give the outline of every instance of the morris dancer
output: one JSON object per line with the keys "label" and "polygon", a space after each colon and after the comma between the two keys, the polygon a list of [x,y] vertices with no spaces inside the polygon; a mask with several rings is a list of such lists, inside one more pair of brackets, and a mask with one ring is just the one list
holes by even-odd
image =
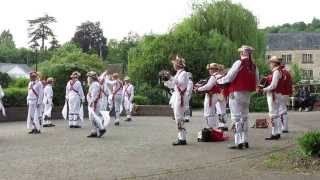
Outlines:
{"label": "morris dancer", "polygon": [[6,113],[5,108],[3,104],[2,100],[5,95],[4,91],[3,90],[1,84],[0,86],[0,110],[2,111],[2,115],[5,116],[6,116]]}
{"label": "morris dancer", "polygon": [[123,90],[124,108],[126,112],[127,116],[127,119],[124,121],[131,121],[132,119],[131,114],[132,116],[133,104],[134,90],[134,86],[131,84],[130,79],[127,75],[124,80],[125,82],[125,84]]}
{"label": "morris dancer", "polygon": [[264,139],[269,140],[276,140],[280,139],[281,135],[281,123],[279,110],[280,108],[280,103],[282,96],[281,92],[283,88],[283,79],[282,74],[280,70],[280,63],[281,63],[277,57],[276,56],[272,56],[269,60],[268,62],[271,70],[272,70],[272,74],[270,74],[267,78],[268,86],[262,89],[259,89],[260,93],[262,91],[266,93],[267,95],[267,100],[268,104],[269,114],[271,120],[272,128],[271,136]]}
{"label": "morris dancer", "polygon": [[29,129],[33,129],[28,133],[31,134],[39,134],[41,133],[40,128],[41,130],[41,126],[39,121],[40,107],[42,103],[43,98],[42,85],[40,81],[38,79],[38,75],[37,73],[33,71],[34,72],[30,72],[30,81],[28,87],[27,103],[28,107],[27,127]]}
{"label": "morris dancer", "polygon": [[107,83],[107,81],[110,81],[111,77],[110,78],[111,74],[110,72],[106,70],[105,72],[100,75],[99,80],[102,92],[101,90],[101,108],[104,112],[105,111],[109,109],[108,106],[108,98],[110,94],[111,94],[110,89]]}
{"label": "morris dancer", "polygon": [[175,120],[177,125],[178,133],[178,140],[172,144],[175,146],[176,145],[185,145],[187,144],[186,137],[186,130],[184,126],[184,119],[185,109],[186,111],[185,103],[187,99],[186,94],[188,83],[188,77],[187,72],[183,69],[186,67],[185,62],[185,60],[177,55],[173,57],[172,61],[175,71],[177,71],[175,76],[171,78],[170,74],[166,74],[168,81],[164,81],[164,85],[171,89],[174,89],[172,96],[174,97],[172,100],[172,104],[174,115]]}
{"label": "morris dancer", "polygon": [[[216,112],[218,116],[219,122],[218,120],[218,125],[219,129],[223,130],[224,131],[228,131],[227,123],[226,106],[227,105],[226,98],[224,94],[224,92],[221,92],[218,97],[218,100],[215,106],[216,108]],[[217,79],[218,79],[222,78],[225,74],[224,67],[224,65],[218,65],[219,71],[218,69],[218,74],[216,75]],[[224,91],[223,89],[222,91]]]}
{"label": "morris dancer", "polygon": [[47,84],[44,89],[44,95],[43,102],[44,106],[43,119],[43,127],[52,127],[56,126],[51,122],[51,113],[53,106],[53,91],[52,87],[54,80],[52,77],[48,77],[46,83]]}
{"label": "morris dancer", "polygon": [[89,115],[89,119],[92,123],[92,129],[90,135],[87,136],[88,138],[99,137],[99,138],[103,136],[103,135],[106,131],[104,127],[103,118],[101,114],[100,115],[101,105],[101,97],[100,99],[101,93],[101,89],[96,72],[92,71],[91,71],[87,73],[87,81],[89,86],[89,90],[87,96],[88,107]]}
{"label": "morris dancer", "polygon": [[248,134],[248,117],[250,100],[250,96],[251,92],[255,91],[258,83],[259,83],[259,75],[258,70],[256,66],[252,60],[252,52],[255,50],[251,47],[247,46],[243,46],[237,50],[240,52],[240,60],[236,61],[226,75],[222,78],[218,80],[218,83],[227,86],[229,95],[229,105],[231,113],[231,119],[233,122],[233,128],[235,132],[234,137],[235,143],[228,148],[233,149],[243,149],[243,145],[244,146],[249,149]]}
{"label": "morris dancer", "polygon": [[218,128],[215,106],[218,100],[218,97],[220,93],[221,92],[220,87],[217,86],[218,64],[214,63],[212,63],[207,65],[207,69],[209,73],[210,77],[206,84],[202,86],[198,87],[196,85],[195,91],[201,92],[205,92],[204,107],[204,118],[209,128]]}
{"label": "morris dancer", "polygon": [[114,121],[115,126],[119,126],[120,124],[120,116],[122,108],[122,100],[123,94],[122,96],[123,90],[123,85],[119,78],[119,74],[118,73],[114,73],[112,76],[112,80],[111,81],[107,81],[107,84],[112,86],[112,93],[110,97],[109,95],[109,103],[111,111],[112,111],[116,112],[114,113],[115,121]]}
{"label": "morris dancer", "polygon": [[190,104],[193,102],[191,102],[192,96],[193,88],[192,73],[190,72],[186,73],[188,74],[188,83],[186,95],[187,96],[186,105],[186,109],[184,118],[184,122],[189,122],[192,114],[192,108]]}
{"label": "morris dancer", "polygon": [[78,80],[81,75],[79,72],[76,71],[71,74],[71,80],[67,83],[66,90],[66,94],[67,112],[67,118],[69,121],[69,127],[72,128],[81,128],[81,122],[79,121],[83,121],[83,113],[82,106],[85,99],[85,97],[83,91],[82,86],[79,80]]}

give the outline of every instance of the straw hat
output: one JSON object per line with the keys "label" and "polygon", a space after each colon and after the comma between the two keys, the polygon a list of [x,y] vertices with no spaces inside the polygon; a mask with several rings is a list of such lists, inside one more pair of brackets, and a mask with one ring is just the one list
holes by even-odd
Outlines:
{"label": "straw hat", "polygon": [[130,81],[130,77],[128,76],[127,75],[124,79],[124,81]]}
{"label": "straw hat", "polygon": [[74,77],[79,78],[81,76],[80,72],[76,71],[74,71],[71,75],[70,77],[73,78]]}
{"label": "straw hat", "polygon": [[175,65],[183,68],[186,67],[185,60],[184,58],[180,57],[177,55],[175,55],[172,59],[172,63],[175,64]]}
{"label": "straw hat", "polygon": [[242,45],[238,50],[238,52],[242,52],[250,54],[252,54],[252,53],[255,49],[253,47],[246,45]]}
{"label": "straw hat", "polygon": [[207,65],[207,70],[212,69],[219,69],[219,65],[216,63],[212,63]]}
{"label": "straw hat", "polygon": [[89,77],[96,78],[97,77],[97,73],[93,71],[89,71],[88,73],[87,71],[87,76]]}
{"label": "straw hat", "polygon": [[275,63],[279,64],[282,62],[276,57],[278,56],[272,56],[268,61],[268,63]]}
{"label": "straw hat", "polygon": [[118,79],[119,78],[119,74],[117,73],[113,73],[112,76],[113,79]]}
{"label": "straw hat", "polygon": [[54,82],[54,78],[50,77],[48,78],[47,78],[46,82],[49,83],[53,83]]}

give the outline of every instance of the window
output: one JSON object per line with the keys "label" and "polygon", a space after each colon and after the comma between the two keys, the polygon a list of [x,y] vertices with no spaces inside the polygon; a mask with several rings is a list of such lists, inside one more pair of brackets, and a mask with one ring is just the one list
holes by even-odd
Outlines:
{"label": "window", "polygon": [[285,64],[290,64],[292,61],[292,55],[290,54],[283,54],[282,57],[282,63]]}
{"label": "window", "polygon": [[302,57],[302,63],[307,64],[312,64],[313,62],[312,58],[312,54],[303,54]]}
{"label": "window", "polygon": [[313,70],[302,70],[302,79],[305,80],[313,80]]}

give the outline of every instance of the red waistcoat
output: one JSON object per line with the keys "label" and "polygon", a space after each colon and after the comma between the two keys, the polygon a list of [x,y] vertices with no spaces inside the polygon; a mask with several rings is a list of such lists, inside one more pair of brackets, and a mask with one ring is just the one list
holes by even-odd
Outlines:
{"label": "red waistcoat", "polygon": [[240,70],[233,81],[231,82],[229,88],[228,86],[228,91],[229,93],[241,91],[245,91],[252,92],[256,90],[256,65],[247,59],[242,59],[241,61]]}
{"label": "red waistcoat", "polygon": [[[281,77],[276,88],[273,91],[273,92],[282,94],[283,95],[292,95],[292,78],[290,74],[285,68],[281,66],[279,69],[278,69],[281,75]],[[271,84],[273,76],[273,73],[267,77],[268,84]]]}

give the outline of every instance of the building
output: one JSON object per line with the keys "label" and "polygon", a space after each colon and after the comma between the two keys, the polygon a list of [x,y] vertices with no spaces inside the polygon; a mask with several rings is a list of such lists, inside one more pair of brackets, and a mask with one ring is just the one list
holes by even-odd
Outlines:
{"label": "building", "polygon": [[28,78],[29,76],[29,72],[31,72],[31,69],[25,64],[20,64],[4,63],[0,63],[0,72],[5,73],[7,73],[10,77],[15,78],[22,78],[20,77]]}
{"label": "building", "polygon": [[288,65],[293,64],[297,64],[302,71],[302,80],[316,80],[316,81],[320,80],[320,33],[312,33],[301,32],[297,33],[268,33],[267,37],[266,58],[268,59],[272,56],[282,57],[284,63]]}

